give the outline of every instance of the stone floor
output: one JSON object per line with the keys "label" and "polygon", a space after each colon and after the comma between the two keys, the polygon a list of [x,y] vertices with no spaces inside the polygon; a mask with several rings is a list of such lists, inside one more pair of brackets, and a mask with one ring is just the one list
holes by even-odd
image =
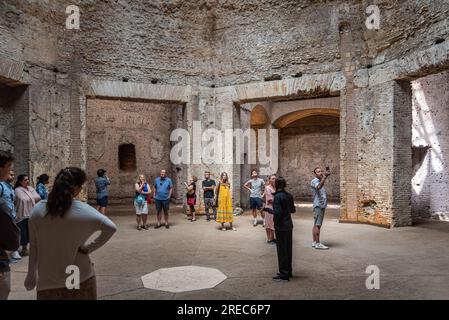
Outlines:
{"label": "stone floor", "polygon": [[[220,231],[218,223],[205,221],[203,217],[197,222],[189,222],[184,215],[177,213],[172,214],[172,226],[168,231],[164,228],[136,231],[133,216],[112,216],[119,229],[110,242],[92,255],[97,276],[99,299],[106,299],[405,299],[449,299],[449,222],[428,221],[418,225],[390,230],[374,226],[338,223],[338,208],[328,209],[323,231],[322,241],[332,248],[327,251],[319,251],[310,247],[312,219],[310,206],[300,205],[298,211],[294,216],[294,278],[288,283],[273,282],[271,278],[276,272],[276,248],[265,243],[265,232],[261,225],[253,227],[248,213],[235,218],[236,231]],[[158,269],[190,265],[215,268],[224,273],[228,278],[211,289],[173,293],[144,288],[141,277]],[[11,299],[35,299],[35,292],[24,291],[23,282],[27,268],[27,258],[13,265]],[[368,290],[364,284],[368,276],[365,272],[367,265],[377,265],[380,270],[380,289]],[[151,222],[154,223],[154,212],[151,210]]]}

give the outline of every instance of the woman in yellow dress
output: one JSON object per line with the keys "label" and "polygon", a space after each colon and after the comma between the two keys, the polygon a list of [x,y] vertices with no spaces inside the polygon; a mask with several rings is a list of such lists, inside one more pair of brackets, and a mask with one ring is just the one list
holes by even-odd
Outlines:
{"label": "woman in yellow dress", "polygon": [[230,185],[227,173],[223,172],[220,177],[220,180],[217,187],[216,194],[218,202],[217,214],[216,222],[221,223],[223,231],[227,230],[224,225],[225,223],[229,223],[232,230],[236,231],[236,229],[233,225],[233,217],[232,198]]}

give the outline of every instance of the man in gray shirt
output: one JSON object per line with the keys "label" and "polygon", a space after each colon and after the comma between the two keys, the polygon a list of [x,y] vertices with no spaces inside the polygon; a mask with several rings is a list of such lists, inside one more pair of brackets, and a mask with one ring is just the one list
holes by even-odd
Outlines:
{"label": "man in gray shirt", "polygon": [[[265,184],[263,179],[259,178],[257,170],[252,170],[251,175],[252,178],[245,183],[243,187],[250,191],[250,208],[252,209],[253,219],[254,217],[253,227],[257,226],[257,211],[259,211],[263,220],[264,218],[264,213],[262,210],[263,206],[262,195],[264,188]],[[262,226],[265,227],[265,225]]]}
{"label": "man in gray shirt", "polygon": [[313,208],[314,224],[312,232],[313,236],[313,241],[312,246],[316,249],[328,249],[328,247],[320,243],[320,230],[323,222],[326,206],[327,208],[327,196],[326,191],[324,187],[325,182],[330,173],[329,171],[324,171],[319,167],[314,169],[315,178],[311,182],[311,187],[313,198]]}

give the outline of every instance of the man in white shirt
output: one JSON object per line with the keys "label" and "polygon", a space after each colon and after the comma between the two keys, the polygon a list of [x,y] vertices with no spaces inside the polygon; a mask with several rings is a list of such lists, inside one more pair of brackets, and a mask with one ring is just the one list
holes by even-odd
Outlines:
{"label": "man in white shirt", "polygon": [[325,182],[330,173],[326,167],[327,171],[323,171],[320,167],[314,169],[315,178],[311,182],[311,186],[313,197],[313,208],[314,224],[312,232],[313,236],[312,248],[324,250],[329,248],[320,242],[320,232],[321,228],[324,218],[325,210],[327,206],[327,196],[326,191],[324,187]]}
{"label": "man in white shirt", "polygon": [[[251,175],[252,178],[245,183],[243,187],[250,191],[250,207],[252,210],[252,214],[254,219],[253,224],[254,227],[257,226],[257,211],[259,211],[263,220],[264,218],[264,212],[262,211],[263,207],[262,194],[264,189],[265,183],[263,179],[259,178],[257,170],[252,170]],[[265,227],[265,225],[262,226]]]}

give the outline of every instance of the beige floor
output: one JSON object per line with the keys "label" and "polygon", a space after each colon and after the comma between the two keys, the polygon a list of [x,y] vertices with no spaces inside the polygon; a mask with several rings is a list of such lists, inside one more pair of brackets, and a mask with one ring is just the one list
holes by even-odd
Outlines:
{"label": "beige floor", "polygon": [[[296,277],[289,283],[272,282],[271,277],[277,272],[276,250],[274,246],[266,244],[264,230],[261,225],[253,228],[249,213],[235,218],[236,231],[220,231],[218,223],[205,221],[203,216],[198,222],[189,222],[181,213],[172,213],[172,226],[168,231],[164,228],[136,231],[133,216],[112,216],[119,229],[108,244],[92,255],[98,280],[98,294],[100,299],[393,299],[449,299],[449,223],[431,221],[412,227],[406,227],[391,230],[364,225],[338,223],[338,209],[329,209],[325,221],[322,240],[332,248],[328,251],[318,251],[310,247],[311,209],[302,205],[294,216],[294,273]],[[158,269],[189,265],[216,268],[228,277],[214,288],[180,293],[172,293],[144,288],[140,277]],[[25,258],[13,266],[11,299],[35,299],[35,292],[27,292],[22,285],[28,264]],[[365,272],[367,265],[377,265],[380,270],[380,290],[366,290],[365,282],[368,276]],[[154,212],[151,211],[150,221],[154,224]]]}

